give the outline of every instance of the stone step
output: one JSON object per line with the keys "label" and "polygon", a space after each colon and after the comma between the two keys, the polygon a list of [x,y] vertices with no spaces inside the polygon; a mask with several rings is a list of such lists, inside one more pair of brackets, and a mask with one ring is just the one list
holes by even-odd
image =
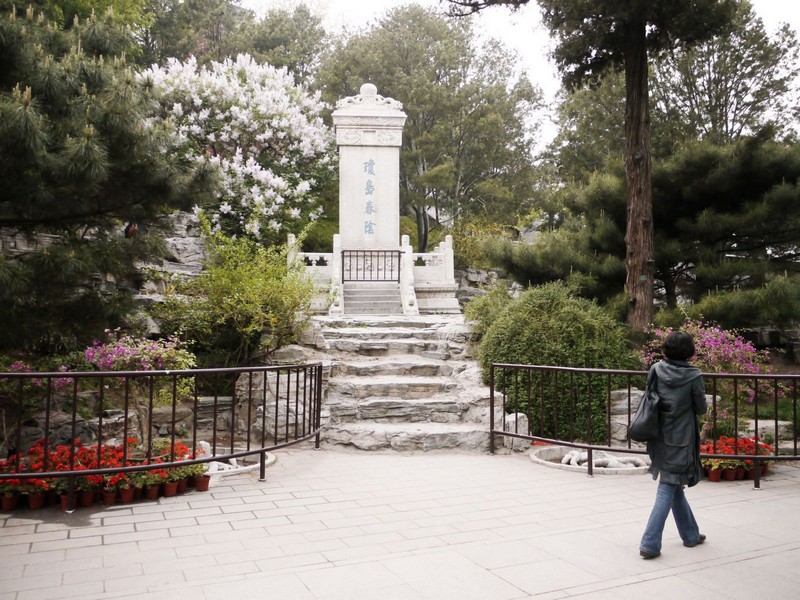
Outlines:
{"label": "stone step", "polygon": [[440,450],[453,450],[487,452],[489,447],[489,428],[483,424],[461,423],[432,423],[428,422],[404,423],[384,423],[356,422],[354,423],[330,423],[323,428],[321,440],[325,446],[345,446],[361,450],[429,451]]}
{"label": "stone step", "polygon": [[459,316],[455,317],[450,315],[412,316],[399,317],[395,316],[367,316],[363,317],[357,316],[314,316],[313,320],[320,325],[322,329],[333,328],[408,328],[423,329],[427,328],[444,329],[456,329],[460,331],[468,331],[468,327],[463,322],[463,317]]}
{"label": "stone step", "polygon": [[441,360],[431,359],[411,354],[398,358],[387,357],[383,360],[359,360],[335,361],[332,366],[331,376],[361,376],[403,375],[426,376],[448,376],[453,373],[454,367],[449,363]]}
{"label": "stone step", "polygon": [[340,339],[329,340],[330,349],[342,352],[353,353],[368,356],[386,356],[392,354],[414,354],[444,360],[450,357],[450,350],[464,350],[445,341],[436,341],[414,338],[404,338],[402,339],[362,340]]}
{"label": "stone step", "polygon": [[357,399],[376,397],[427,398],[454,390],[457,386],[456,382],[448,378],[434,377],[394,376],[375,376],[371,377],[332,377],[328,383],[328,396],[349,396]]}
{"label": "stone step", "polygon": [[465,416],[469,406],[462,404],[456,396],[441,395],[436,397],[414,399],[410,398],[382,397],[371,397],[367,399],[340,398],[329,403],[329,414],[331,423],[353,422],[410,423],[424,422],[451,423],[465,422]]}
{"label": "stone step", "polygon": [[386,298],[399,298],[401,294],[399,289],[383,289],[380,288],[376,289],[361,289],[351,290],[345,289],[343,292],[345,298],[351,297],[352,298],[373,297]]}
{"label": "stone step", "polygon": [[376,300],[352,302],[345,300],[343,307],[345,314],[354,315],[402,315],[402,304],[399,300],[389,302]]}
{"label": "stone step", "polygon": [[441,330],[430,328],[396,327],[375,327],[371,328],[355,327],[340,327],[336,328],[330,327],[322,330],[323,334],[327,340],[341,339],[362,340],[368,340],[372,341],[388,339],[392,339],[415,338],[423,340],[437,340],[448,341]]}

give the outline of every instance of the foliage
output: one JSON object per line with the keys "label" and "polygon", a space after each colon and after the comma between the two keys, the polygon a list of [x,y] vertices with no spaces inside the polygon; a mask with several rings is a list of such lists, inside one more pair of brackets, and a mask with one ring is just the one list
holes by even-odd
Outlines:
{"label": "foliage", "polygon": [[150,21],[146,12],[147,0],[30,0],[23,2],[16,0],[0,0],[0,12],[5,15],[15,6],[18,17],[23,17],[26,11],[31,7],[61,27],[70,28],[77,21],[83,21],[91,19],[93,15],[102,15],[113,14],[118,21],[134,29],[138,29]]}
{"label": "foliage", "polygon": [[432,10],[412,5],[394,9],[373,26],[340,41],[323,56],[317,82],[328,102],[357,94],[363,82],[375,83],[380,94],[400,100],[407,117],[404,130],[400,172],[400,199],[403,210],[415,217],[418,231],[418,251],[424,252],[429,245],[428,236],[438,223],[451,224],[466,215],[484,215],[497,222],[516,223],[519,214],[527,214],[533,181],[532,141],[536,132],[533,116],[541,101],[540,92],[522,75],[515,71],[515,56],[496,41],[478,47],[470,21],[446,19]]}
{"label": "foliage", "polygon": [[147,0],[147,24],[140,33],[142,51],[141,64],[148,65],[155,63],[164,64],[169,57],[184,61],[193,56],[202,64],[212,61],[221,61],[243,51],[240,47],[247,25],[254,20],[253,12],[240,6],[240,0],[196,0],[188,1],[166,0]]}
{"label": "foliage", "polygon": [[[196,357],[184,347],[184,343],[174,338],[151,340],[138,338],[116,331],[106,330],[107,341],[103,342],[96,340],[84,351],[84,359],[91,369],[105,371],[187,370],[196,367]],[[190,377],[177,377],[174,382],[175,399],[173,396],[173,381],[161,378],[153,381],[154,389],[154,403],[161,405],[171,405],[173,401],[190,400],[194,393],[194,379]],[[150,380],[137,378],[132,380],[134,385],[145,387],[150,385]]]}
{"label": "foliage", "polygon": [[[755,138],[745,138],[724,147],[705,141],[684,144],[676,154],[656,165],[653,175],[654,189],[655,268],[657,297],[673,310],[681,298],[709,306],[716,320],[731,308],[739,307],[725,323],[737,325],[790,320],[796,311],[794,279],[780,276],[797,270],[796,250],[800,241],[800,227],[794,207],[800,194],[800,146],[773,141],[766,133]],[[491,260],[507,269],[520,283],[540,283],[563,278],[580,287],[582,294],[605,302],[615,296],[624,285],[625,178],[620,165],[589,177],[587,184],[564,193],[568,214],[555,228],[539,230],[531,245],[494,242],[486,248]]]}
{"label": "foliage", "polygon": [[780,276],[771,279],[760,288],[723,290],[710,293],[691,305],[681,306],[673,310],[665,308],[656,313],[654,322],[662,326],[681,322],[684,314],[694,319],[704,318],[728,328],[773,324],[779,326],[788,326],[794,322],[800,321],[800,283],[797,276],[788,277]]}
{"label": "foliage", "polygon": [[[127,438],[125,445],[98,444],[86,446],[79,438],[71,444],[60,444],[50,448],[45,446],[45,439],[39,440],[20,456],[12,455],[0,462],[0,475],[10,475],[20,473],[33,473],[113,469],[143,465],[156,465],[156,467],[145,471],[119,472],[78,476],[76,480],[76,490],[117,489],[178,480],[192,473],[201,473],[205,471],[205,465],[158,467],[168,460],[173,463],[196,458],[182,441],[167,442],[161,456],[148,459],[142,457],[133,462],[134,455],[142,455],[144,450],[136,438]],[[0,478],[0,492],[10,496],[16,493],[29,494],[38,491],[54,490],[58,493],[67,493],[67,477],[35,478]]]}
{"label": "foliage", "polygon": [[308,310],[316,287],[305,271],[304,265],[289,262],[288,257],[290,250],[286,245],[266,248],[246,238],[230,238],[219,232],[211,233],[207,219],[203,221],[208,257],[204,270],[195,278],[178,283],[174,292],[168,295],[163,306],[156,308],[157,316],[164,321],[162,329],[193,339],[199,349],[222,347],[229,351],[226,364],[245,364],[257,349],[270,350],[290,342],[308,318]]}
{"label": "foliage", "polygon": [[[768,365],[769,353],[759,350],[735,331],[724,330],[718,326],[698,321],[688,320],[676,330],[688,332],[693,338],[696,352],[690,362],[704,373],[727,374],[767,374],[771,371]],[[706,438],[712,439],[724,435],[736,435],[740,428],[737,420],[752,414],[752,406],[759,394],[748,379],[735,381],[727,378],[717,378],[712,382],[706,382],[707,393],[715,393],[712,404],[702,421],[702,430]],[[674,328],[654,328],[651,339],[642,350],[642,362],[648,367],[660,359],[662,345]],[[782,398],[785,391],[778,386],[775,390]]]}
{"label": "foliage", "polygon": [[321,107],[319,95],[312,96],[296,85],[290,75],[267,65],[260,65],[247,55],[239,55],[234,59],[201,67],[193,57],[181,62],[170,58],[165,67],[153,66],[142,74],[140,81],[153,88],[161,109],[150,121],[154,126],[165,118],[175,123],[179,141],[170,150],[199,166],[209,164],[217,169],[221,180],[214,202],[202,206],[210,217],[215,230],[231,235],[246,235],[267,244],[284,239],[288,232],[298,233],[309,221],[317,220],[320,213],[315,194],[325,178],[330,176],[331,138],[319,115]]}
{"label": "foliage", "polygon": [[449,231],[453,238],[453,243],[455,263],[456,268],[472,267],[477,269],[490,267],[491,263],[486,258],[483,247],[487,241],[494,238],[503,237],[507,234],[507,228],[485,216],[471,216],[458,220]]}
{"label": "foliage", "polygon": [[[485,378],[488,380],[490,364],[555,365],[566,367],[623,369],[636,367],[639,363],[629,348],[627,330],[594,303],[577,297],[575,291],[563,283],[555,282],[546,285],[530,288],[502,309],[493,308],[491,302],[484,302],[482,314],[491,323],[486,329],[478,354]],[[568,439],[575,436],[574,423],[580,437],[588,441],[600,441],[605,432],[606,392],[604,385],[592,385],[591,378],[578,375],[552,378],[546,372],[528,371],[525,376],[531,380],[520,386],[514,385],[511,372],[504,370],[496,374],[495,387],[508,395],[507,409],[526,412],[532,424],[541,423],[541,436]],[[536,390],[537,401],[529,401],[524,389]],[[624,378],[618,378],[613,385],[624,385]],[[590,410],[593,422],[585,421]]]}
{"label": "foliage", "polygon": [[654,113],[659,113],[664,130],[675,138],[675,142],[699,137],[723,144],[734,141],[743,135],[754,135],[770,121],[784,126],[792,112],[791,84],[798,75],[798,48],[796,35],[786,23],[771,37],[766,33],[762,20],[756,16],[749,1],[737,2],[732,20],[720,34],[693,47],[665,53],[656,61],[653,88]]}
{"label": "foliage", "polygon": [[[774,447],[761,441],[759,437],[740,438],[735,436],[720,435],[718,438],[701,444],[700,449],[700,454],[721,454],[734,456],[739,455],[757,456],[774,454]],[[753,468],[754,464],[752,459],[741,459],[737,458],[723,459],[718,459],[703,458],[700,463],[706,468],[713,469],[735,468],[742,466],[749,470]]]}
{"label": "foliage", "polygon": [[[164,216],[175,208],[188,208],[193,199],[202,203],[206,180],[203,172],[179,157],[163,151],[171,136],[167,126],[143,127],[142,119],[153,107],[147,91],[138,81],[124,54],[132,45],[131,35],[110,16],[77,22],[66,32],[29,11],[25,18],[0,15],[0,177],[4,188],[0,201],[0,231],[13,238],[0,255],[0,322],[16,324],[0,330],[0,350],[25,350],[49,353],[78,349],[107,327],[121,324],[132,306],[127,281],[138,264],[164,248],[157,235]],[[142,235],[127,239],[122,233],[126,223],[137,223]]]}
{"label": "foliage", "polygon": [[292,9],[277,7],[269,9],[260,21],[248,21],[243,28],[242,38],[237,45],[238,52],[246,52],[252,55],[257,62],[267,63],[277,68],[284,68],[293,76],[296,83],[309,83],[316,71],[323,48],[326,34],[321,17],[312,13],[306,4],[298,4]]}
{"label": "foliage", "polygon": [[513,303],[509,293],[508,287],[502,282],[497,282],[487,290],[487,294],[483,296],[479,296],[470,301],[465,308],[465,319],[472,322],[471,330],[479,336],[483,336],[500,316],[504,315]]}
{"label": "foliage", "polygon": [[[645,332],[651,323],[653,308],[653,249],[651,160],[648,72],[648,54],[680,46],[689,47],[712,37],[730,21],[736,0],[674,0],[670,2],[628,2],[610,3],[599,0],[539,0],[544,22],[558,40],[553,56],[562,74],[563,83],[570,89],[597,82],[608,73],[622,69],[625,74],[625,146],[624,157],[627,195],[626,210],[626,269],[625,292],[629,300],[628,322],[634,330]],[[526,4],[527,0],[449,0],[467,13],[478,11],[488,6],[508,4],[515,6]]]}

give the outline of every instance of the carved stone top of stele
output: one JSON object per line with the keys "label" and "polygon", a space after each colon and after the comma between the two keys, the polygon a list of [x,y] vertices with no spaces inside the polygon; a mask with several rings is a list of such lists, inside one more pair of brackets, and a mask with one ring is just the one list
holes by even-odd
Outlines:
{"label": "carved stone top of stele", "polygon": [[370,83],[366,83],[361,86],[359,95],[343,98],[337,102],[334,114],[363,115],[385,114],[399,116],[398,113],[402,114],[402,103],[396,100],[379,95],[376,86]]}

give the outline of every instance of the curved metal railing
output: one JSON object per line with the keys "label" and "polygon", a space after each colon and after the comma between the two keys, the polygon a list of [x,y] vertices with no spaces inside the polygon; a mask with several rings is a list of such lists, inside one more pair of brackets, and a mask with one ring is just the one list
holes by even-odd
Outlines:
{"label": "curved metal railing", "polygon": [[[647,371],[616,370],[509,364],[493,364],[490,368],[490,451],[495,452],[495,436],[505,436],[582,449],[589,453],[588,472],[592,474],[592,452],[599,450],[636,454],[646,454],[644,446],[631,441],[627,432],[646,381]],[[701,458],[710,459],[752,461],[755,487],[759,487],[762,461],[787,461],[800,459],[798,451],[798,382],[800,375],[703,373],[706,393],[710,398],[708,412],[703,424],[703,433],[708,442],[710,452],[702,452]],[[725,431],[732,441],[733,455],[721,452],[720,437]],[[496,427],[496,410],[503,415],[514,414],[512,421]],[[758,440],[753,453],[739,451],[745,440]],[[762,454],[764,443],[774,446],[774,455]],[[741,423],[746,418],[751,428],[746,434],[742,433]]]}
{"label": "curved metal railing", "polygon": [[[173,468],[257,456],[260,464],[260,477],[265,479],[266,452],[312,439],[319,448],[322,383],[322,364],[182,370],[22,373],[0,373],[0,453],[8,472],[0,472],[0,485],[8,480],[67,478],[71,507],[77,477]],[[106,448],[117,448],[121,455],[120,466],[87,468],[76,461],[79,447],[96,449],[98,460]],[[53,465],[50,452],[40,452],[37,464],[32,464],[27,453],[36,446],[46,449],[61,447],[64,451],[61,464]],[[176,449],[181,443],[191,450],[187,456],[177,456]],[[206,444],[207,454],[198,453],[195,449]]]}

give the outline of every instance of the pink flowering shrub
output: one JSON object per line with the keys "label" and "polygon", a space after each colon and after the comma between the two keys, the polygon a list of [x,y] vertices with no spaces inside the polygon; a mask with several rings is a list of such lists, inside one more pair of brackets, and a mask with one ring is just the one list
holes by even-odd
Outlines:
{"label": "pink flowering shrub", "polygon": [[[696,353],[690,362],[704,373],[735,374],[770,374],[770,369],[767,363],[769,356],[767,352],[757,350],[754,345],[743,338],[734,331],[721,329],[720,327],[698,321],[688,321],[678,329],[689,333],[694,339]],[[716,438],[722,435],[735,436],[740,428],[734,418],[734,401],[741,400],[747,402],[745,406],[739,405],[740,418],[749,412],[748,408],[756,399],[756,390],[752,387],[751,380],[739,380],[735,388],[731,379],[722,378],[717,380],[717,391],[716,414],[710,408],[702,428],[706,438]],[[662,358],[661,347],[673,328],[653,330],[653,338],[642,351],[642,362],[648,367]],[[786,390],[781,386],[776,386],[779,397],[785,397]],[[712,390],[710,384],[706,381],[706,391],[709,395]],[[738,398],[734,397],[734,389]]]}
{"label": "pink flowering shrub", "polygon": [[[32,368],[28,363],[21,360],[17,360],[9,365],[9,372],[28,373],[34,372]],[[55,391],[61,390],[73,383],[73,378],[67,377],[61,377],[57,378],[51,378],[52,386]],[[47,380],[39,378],[26,379],[26,383],[37,389],[44,389],[47,385]],[[61,372],[66,372],[70,369],[64,365],[60,365],[58,370]]]}
{"label": "pink flowering shrub", "polygon": [[[106,330],[108,341],[104,342],[97,340],[84,351],[84,360],[99,371],[128,371],[179,370],[190,369],[196,366],[196,356],[184,348],[182,342],[176,338],[153,340],[121,334],[116,331]],[[160,404],[170,404],[172,400],[172,380],[168,376],[156,379],[156,401]],[[193,395],[194,381],[192,377],[182,377],[177,380],[176,393],[178,399],[188,399]],[[138,380],[134,382],[146,385],[145,380]]]}
{"label": "pink flowering shrub", "polygon": [[[694,339],[696,354],[691,360],[692,364],[705,373],[731,373],[762,374],[770,372],[766,364],[769,358],[768,352],[758,351],[752,344],[733,331],[726,331],[716,326],[704,324],[699,321],[688,321],[678,329],[690,334]],[[674,330],[671,328],[653,330],[654,338],[644,348],[642,354],[643,363],[648,367],[662,358],[661,349],[667,337]]]}
{"label": "pink flowering shrub", "polygon": [[97,340],[84,351],[84,357],[87,362],[98,370],[111,371],[130,371],[180,369],[188,369],[196,366],[196,360],[194,355],[183,347],[182,342],[175,338],[169,338],[165,340],[152,340],[134,337],[126,334],[118,335],[116,331],[106,330],[108,341],[104,342]]}

